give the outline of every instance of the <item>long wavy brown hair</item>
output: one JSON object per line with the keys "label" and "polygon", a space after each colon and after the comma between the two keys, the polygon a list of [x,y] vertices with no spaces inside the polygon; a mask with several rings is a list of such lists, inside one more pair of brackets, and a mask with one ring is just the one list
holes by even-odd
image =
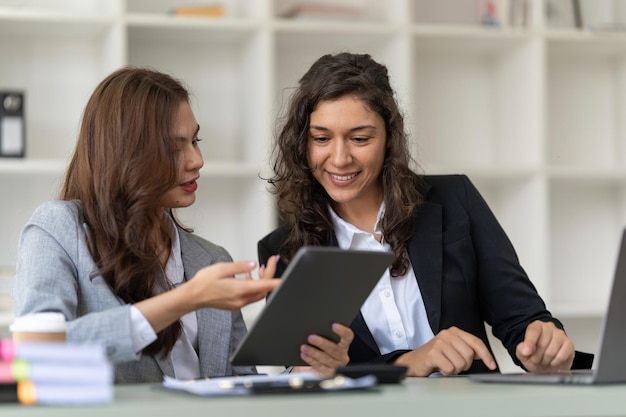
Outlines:
{"label": "long wavy brown hair", "polygon": [[406,273],[410,265],[406,252],[407,243],[414,230],[414,211],[423,200],[416,183],[421,179],[410,167],[411,158],[403,118],[389,80],[387,68],[374,60],[367,54],[344,53],[325,55],[318,59],[301,78],[283,118],[282,125],[272,152],[273,176],[268,179],[269,189],[277,198],[278,211],[281,221],[290,227],[290,232],[280,251],[282,257],[288,262],[302,245],[322,245],[328,242],[334,232],[328,208],[332,201],[324,189],[314,177],[307,159],[307,142],[309,138],[310,115],[321,102],[348,96],[358,97],[370,110],[379,114],[385,122],[387,145],[381,176],[385,213],[381,223],[383,235],[396,255],[391,271],[392,276],[400,276]]}
{"label": "long wavy brown hair", "polygon": [[[164,194],[176,185],[178,172],[173,146],[174,120],[181,103],[189,101],[189,93],[181,82],[168,75],[147,68],[125,67],[112,73],[98,85],[86,105],[74,153],[67,170],[60,196],[64,200],[80,200],[83,206],[84,218],[89,230],[87,235],[89,249],[99,270],[92,273],[92,277],[100,274],[116,295],[125,302],[132,304],[151,297],[166,287],[167,283],[158,253],[171,245],[171,221],[177,222],[171,210],[167,213],[159,204]],[[157,340],[143,350],[145,354],[168,354],[181,333],[182,325],[177,321],[159,333]]]}

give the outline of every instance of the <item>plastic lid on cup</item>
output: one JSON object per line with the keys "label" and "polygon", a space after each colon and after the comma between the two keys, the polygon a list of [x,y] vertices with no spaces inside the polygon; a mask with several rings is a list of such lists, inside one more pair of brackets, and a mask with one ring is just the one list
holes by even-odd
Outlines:
{"label": "plastic lid on cup", "polygon": [[9,326],[10,332],[34,332],[57,333],[66,332],[66,321],[64,316],[62,313],[52,312],[44,312],[40,313],[34,313],[18,317],[16,317],[13,323]]}

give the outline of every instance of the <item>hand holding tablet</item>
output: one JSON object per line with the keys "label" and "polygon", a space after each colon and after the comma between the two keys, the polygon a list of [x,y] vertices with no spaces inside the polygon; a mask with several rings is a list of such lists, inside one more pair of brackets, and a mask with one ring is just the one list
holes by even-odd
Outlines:
{"label": "hand holding tablet", "polygon": [[344,250],[337,247],[316,247],[308,246],[300,249],[285,271],[279,286],[268,298],[266,305],[231,358],[232,365],[277,365],[281,366],[306,365],[300,357],[299,346],[306,342],[308,335],[315,334],[334,341],[338,340],[337,335],[330,330],[332,323],[337,322],[348,326],[357,315],[362,305],[386,269],[390,266],[394,259],[393,253],[380,251]]}

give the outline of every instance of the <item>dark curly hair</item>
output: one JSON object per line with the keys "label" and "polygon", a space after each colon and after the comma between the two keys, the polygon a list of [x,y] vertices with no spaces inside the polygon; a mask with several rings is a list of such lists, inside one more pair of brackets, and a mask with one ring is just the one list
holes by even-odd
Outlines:
{"label": "dark curly hair", "polygon": [[315,179],[307,160],[307,142],[309,138],[310,115],[321,102],[352,96],[358,98],[371,110],[379,114],[384,121],[386,132],[387,145],[381,176],[385,213],[381,224],[384,237],[397,256],[390,270],[393,277],[405,274],[410,265],[406,252],[407,243],[414,230],[413,213],[423,199],[416,184],[421,177],[410,169],[411,159],[403,117],[398,107],[394,92],[390,85],[387,68],[374,60],[367,54],[344,53],[325,55],[318,59],[299,81],[298,87],[293,93],[272,153],[273,176],[267,180],[270,192],[276,196],[280,220],[290,227],[289,235],[280,250],[281,257],[288,262],[302,245],[322,245],[329,241],[334,232],[328,208],[331,201],[324,189]]}

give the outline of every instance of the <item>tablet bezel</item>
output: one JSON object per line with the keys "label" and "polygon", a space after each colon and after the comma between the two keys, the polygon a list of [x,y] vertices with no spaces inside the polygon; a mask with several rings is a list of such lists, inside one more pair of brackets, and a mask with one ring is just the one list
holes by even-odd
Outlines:
{"label": "tablet bezel", "polygon": [[345,250],[335,247],[304,246],[298,251],[284,272],[281,282],[268,298],[266,304],[231,357],[231,365],[276,365],[280,366],[307,365],[300,357],[299,348],[301,344],[306,343],[307,335],[316,334],[338,342],[338,337],[331,329],[331,323],[336,322],[349,326],[357,315],[361,306],[395,257],[393,252],[361,250]]}

